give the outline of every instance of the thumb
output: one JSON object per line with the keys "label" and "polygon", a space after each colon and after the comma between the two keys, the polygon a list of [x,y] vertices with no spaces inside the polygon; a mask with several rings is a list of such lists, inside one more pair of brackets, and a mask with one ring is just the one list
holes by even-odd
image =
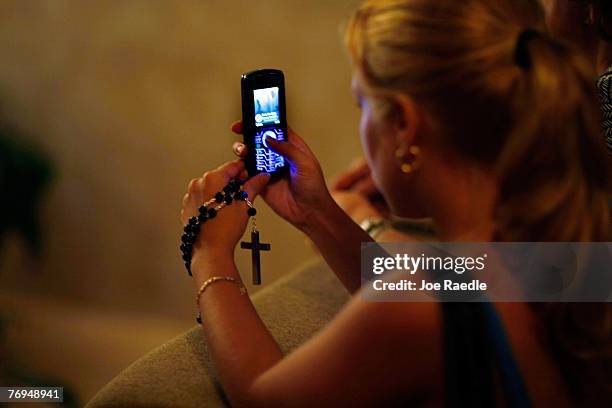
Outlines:
{"label": "thumb", "polygon": [[267,138],[266,142],[271,149],[275,152],[283,156],[288,160],[294,164],[298,165],[305,159],[305,154],[297,147],[290,142],[286,141],[279,141],[275,139],[271,138]]}
{"label": "thumb", "polygon": [[266,173],[260,173],[246,181],[243,186],[244,191],[246,191],[248,195],[248,199],[252,202],[260,193],[264,189],[268,183],[270,179],[270,174]]}

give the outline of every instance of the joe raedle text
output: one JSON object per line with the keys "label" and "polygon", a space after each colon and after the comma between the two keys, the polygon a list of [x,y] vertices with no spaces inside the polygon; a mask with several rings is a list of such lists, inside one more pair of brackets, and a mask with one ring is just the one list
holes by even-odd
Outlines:
{"label": "joe raedle text", "polygon": [[487,284],[477,279],[466,282],[455,282],[449,279],[446,279],[441,282],[430,282],[422,279],[420,281],[415,281],[403,279],[396,282],[387,282],[380,279],[372,281],[372,288],[377,291],[487,291]]}
{"label": "joe raedle text", "polygon": [[[450,256],[446,257],[436,256],[427,256],[423,254],[416,256],[411,256],[407,254],[396,254],[395,256],[381,257],[372,258],[372,273],[380,277],[371,281],[372,288],[376,291],[433,291],[438,292],[442,291],[455,292],[467,291],[472,292],[487,291],[487,283],[478,279],[466,280],[465,272],[476,272],[484,270],[486,265],[487,254],[475,257],[464,257]],[[382,275],[386,272],[400,272],[402,277],[408,275],[409,279],[382,279]],[[421,274],[433,274],[444,273],[458,279],[433,279],[432,275],[425,277]]]}

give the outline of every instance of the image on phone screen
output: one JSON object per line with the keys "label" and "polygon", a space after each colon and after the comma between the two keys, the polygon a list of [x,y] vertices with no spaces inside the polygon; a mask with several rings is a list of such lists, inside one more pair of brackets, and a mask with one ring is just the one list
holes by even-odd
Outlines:
{"label": "image on phone screen", "polygon": [[267,144],[267,139],[272,138],[281,141],[285,140],[285,135],[281,126],[281,115],[279,105],[279,87],[268,87],[270,88],[253,89],[254,107],[254,123],[256,130],[254,139],[255,157],[255,166],[258,171],[271,173],[284,166],[285,162],[284,158],[270,149]]}

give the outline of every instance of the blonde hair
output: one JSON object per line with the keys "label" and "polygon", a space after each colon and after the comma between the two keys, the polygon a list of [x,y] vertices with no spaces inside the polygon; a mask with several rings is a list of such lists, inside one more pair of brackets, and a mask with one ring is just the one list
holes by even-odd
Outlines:
{"label": "blonde hair", "polygon": [[[372,91],[407,93],[425,109],[435,123],[437,134],[443,144],[461,156],[494,169],[500,181],[495,217],[498,241],[607,241],[610,236],[610,211],[608,205],[610,186],[610,169],[600,127],[600,114],[592,64],[565,44],[555,41],[546,34],[543,12],[534,0],[367,0],[353,14],[347,26],[345,40],[355,69]],[[577,395],[593,394],[588,386],[610,393],[609,374],[600,367],[610,367],[612,310],[608,304],[582,305],[547,304],[534,307],[549,330],[558,361]],[[515,57],[518,37],[526,29],[538,30],[538,34],[525,44],[530,66],[519,66]],[[588,328],[576,321],[589,307],[597,309],[597,318],[589,320]]]}

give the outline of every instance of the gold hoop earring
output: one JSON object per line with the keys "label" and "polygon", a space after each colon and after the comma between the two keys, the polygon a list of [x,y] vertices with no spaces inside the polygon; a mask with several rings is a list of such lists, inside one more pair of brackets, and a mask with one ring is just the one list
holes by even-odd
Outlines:
{"label": "gold hoop earring", "polygon": [[400,168],[403,173],[409,174],[418,169],[420,166],[419,156],[422,150],[416,145],[412,145],[407,149],[410,156],[407,158],[406,149],[405,147],[401,147],[396,150],[395,154],[397,159],[401,161]]}

